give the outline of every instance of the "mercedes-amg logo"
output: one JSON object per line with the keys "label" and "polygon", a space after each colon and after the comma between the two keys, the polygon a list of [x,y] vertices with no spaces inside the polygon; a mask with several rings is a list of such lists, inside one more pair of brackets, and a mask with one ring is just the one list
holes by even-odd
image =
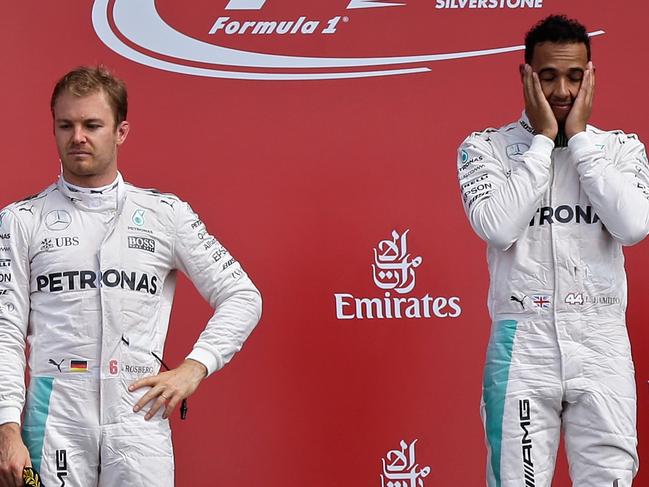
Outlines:
{"label": "mercedes-amg logo", "polygon": [[529,145],[522,143],[517,143],[509,145],[506,149],[507,155],[510,159],[517,160],[529,149]]}
{"label": "mercedes-amg logo", "polygon": [[70,225],[72,220],[70,215],[67,211],[63,210],[53,210],[47,214],[45,219],[45,223],[48,229],[55,231],[60,231],[66,229]]}

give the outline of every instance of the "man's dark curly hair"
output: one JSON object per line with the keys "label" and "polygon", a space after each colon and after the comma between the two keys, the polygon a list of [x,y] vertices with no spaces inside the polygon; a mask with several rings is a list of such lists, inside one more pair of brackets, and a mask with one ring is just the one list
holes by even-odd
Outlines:
{"label": "man's dark curly hair", "polygon": [[562,43],[582,43],[586,45],[588,62],[591,60],[590,38],[584,25],[574,19],[570,19],[564,15],[550,15],[533,26],[525,36],[525,63],[531,64],[534,52],[534,47],[538,44],[545,42]]}

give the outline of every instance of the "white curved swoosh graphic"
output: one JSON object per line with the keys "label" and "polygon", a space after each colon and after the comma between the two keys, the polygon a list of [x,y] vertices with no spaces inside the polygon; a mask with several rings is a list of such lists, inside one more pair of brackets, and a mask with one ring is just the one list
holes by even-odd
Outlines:
{"label": "white curved swoosh graphic", "polygon": [[[123,36],[136,45],[163,56],[210,65],[251,68],[256,71],[247,72],[189,66],[159,59],[140,52],[123,43],[113,31],[109,23],[109,0],[95,0],[92,13],[93,26],[99,38],[113,51],[133,61],[163,70],[198,76],[235,79],[288,80],[339,79],[419,73],[429,71],[428,67],[419,67],[353,72],[283,73],[258,72],[259,69],[324,69],[359,68],[411,64],[504,53],[524,49],[521,45],[491,49],[451,53],[409,56],[356,58],[308,57],[277,55],[231,49],[208,43],[188,36],[172,28],[160,16],[155,7],[155,0],[114,0],[113,19],[116,27]],[[599,35],[604,31],[597,31],[590,35]]]}

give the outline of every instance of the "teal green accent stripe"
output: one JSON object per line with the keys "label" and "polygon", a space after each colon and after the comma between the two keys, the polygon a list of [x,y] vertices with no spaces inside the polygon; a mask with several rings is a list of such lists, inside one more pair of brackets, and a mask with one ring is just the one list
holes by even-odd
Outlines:
{"label": "teal green accent stripe", "polygon": [[23,440],[28,448],[33,466],[36,470],[40,472],[42,458],[42,454],[47,420],[49,413],[50,400],[53,388],[54,377],[35,377],[31,379],[28,400],[28,407],[26,411],[23,429]]}
{"label": "teal green accent stripe", "polygon": [[[500,470],[502,442],[502,434],[505,400],[512,357],[512,353],[517,324],[515,320],[502,320],[497,323],[488,348],[483,383],[483,399],[485,404],[486,424],[486,433],[491,453],[490,459],[493,476],[489,483],[490,487],[501,487],[501,474]],[[491,483],[495,480],[495,486]]]}

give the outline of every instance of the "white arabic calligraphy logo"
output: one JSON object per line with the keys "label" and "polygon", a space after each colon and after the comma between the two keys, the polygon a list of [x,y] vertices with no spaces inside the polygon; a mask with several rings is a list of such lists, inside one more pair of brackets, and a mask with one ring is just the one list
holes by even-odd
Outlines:
{"label": "white arabic calligraphy logo", "polygon": [[381,475],[382,487],[423,487],[424,483],[422,479],[429,475],[431,470],[429,466],[423,468],[418,470],[419,465],[416,463],[415,454],[415,445],[416,439],[409,445],[403,440],[400,442],[401,450],[390,450],[382,461],[383,467],[383,474]]}
{"label": "white arabic calligraphy logo", "polygon": [[419,256],[411,260],[408,252],[407,243],[407,235],[410,230],[406,230],[401,236],[396,230],[392,230],[392,240],[382,240],[374,250],[373,278],[375,283],[380,289],[389,290],[394,290],[402,294],[410,292],[415,287],[415,270],[422,262],[422,258]]}

